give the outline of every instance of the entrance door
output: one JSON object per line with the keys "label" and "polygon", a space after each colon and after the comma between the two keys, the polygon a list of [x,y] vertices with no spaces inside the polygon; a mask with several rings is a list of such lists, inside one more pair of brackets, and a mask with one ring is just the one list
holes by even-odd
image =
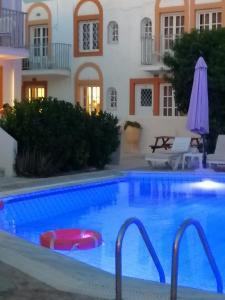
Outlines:
{"label": "entrance door", "polygon": [[100,87],[98,86],[82,86],[80,89],[81,103],[88,113],[92,113],[91,112],[96,110],[97,114],[100,110]]}
{"label": "entrance door", "polygon": [[140,115],[144,115],[148,116],[153,115],[153,97],[154,99],[153,86],[150,84],[137,84],[135,88],[135,108],[136,114]]}
{"label": "entrance door", "polygon": [[44,26],[32,26],[30,30],[30,40],[31,50],[31,58],[33,65],[37,68],[46,68],[47,66],[48,46],[48,27]]}
{"label": "entrance door", "polygon": [[32,100],[34,99],[43,98],[47,97],[47,82],[38,82],[34,81],[36,82],[24,82],[23,85],[23,97],[26,99]]}
{"label": "entrance door", "polygon": [[42,98],[46,97],[45,92],[45,88],[43,87],[28,87],[26,93],[26,98],[28,98],[30,100],[35,99]]}

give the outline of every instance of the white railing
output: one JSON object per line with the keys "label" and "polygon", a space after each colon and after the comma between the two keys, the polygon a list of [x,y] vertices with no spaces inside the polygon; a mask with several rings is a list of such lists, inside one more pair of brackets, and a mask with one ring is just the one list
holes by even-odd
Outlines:
{"label": "white railing", "polygon": [[71,68],[71,45],[69,44],[57,43],[50,43],[52,44],[42,45],[32,45],[28,48],[30,53],[29,58],[23,59],[22,69],[25,70],[46,70],[53,69],[66,70],[70,70]]}
{"label": "white railing", "polygon": [[155,64],[160,61],[159,54],[160,53],[157,53],[155,44],[155,40],[153,36],[146,36],[148,37],[143,36],[142,38],[141,36],[141,64],[144,65],[151,65]]}
{"label": "white railing", "polygon": [[0,8],[0,46],[6,47],[19,48],[25,48],[25,39],[24,34],[25,18],[26,14],[22,12],[14,10],[4,8]]}
{"label": "white railing", "polygon": [[162,62],[164,54],[167,52],[171,52],[172,54],[172,48],[176,39],[181,37],[181,35],[161,35],[158,41],[156,41],[155,37],[151,36],[141,38],[141,64],[144,65],[153,65]]}

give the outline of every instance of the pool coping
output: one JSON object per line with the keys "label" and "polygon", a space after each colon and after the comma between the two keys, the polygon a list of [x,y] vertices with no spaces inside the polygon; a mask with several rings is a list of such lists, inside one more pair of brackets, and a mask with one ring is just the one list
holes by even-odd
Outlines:
{"label": "pool coping", "polygon": [[[78,294],[95,297],[99,299],[111,299],[115,298],[115,290],[114,275],[62,255],[28,242],[3,231],[0,231],[0,260],[37,279],[57,289]],[[163,285],[155,282],[126,277],[123,281],[123,299],[131,300],[148,299],[156,300],[159,299],[164,300],[169,299],[170,287],[167,285]],[[89,183],[101,179],[107,179],[112,178],[121,173],[117,171],[114,175],[112,172],[99,177],[96,174],[94,177],[71,181],[60,183],[32,187],[28,187],[21,189],[13,190],[11,195],[21,193],[34,191],[63,186],[74,185],[82,183]],[[191,300],[225,299],[225,295],[221,295],[205,292],[195,289],[179,287],[178,299]],[[10,195],[9,191],[7,191],[6,195]]]}

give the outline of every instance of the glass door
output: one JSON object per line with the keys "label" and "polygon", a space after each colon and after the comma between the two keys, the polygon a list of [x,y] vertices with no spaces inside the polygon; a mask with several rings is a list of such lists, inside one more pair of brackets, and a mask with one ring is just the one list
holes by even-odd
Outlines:
{"label": "glass door", "polygon": [[90,112],[95,111],[98,113],[100,110],[100,87],[98,86],[82,86],[80,92],[81,99],[81,103],[88,113],[92,113]]}
{"label": "glass door", "polygon": [[30,32],[31,56],[31,60],[33,64],[34,64],[36,68],[46,68],[48,52],[48,27],[44,26],[32,26]]}
{"label": "glass door", "polygon": [[41,98],[43,98],[47,96],[46,91],[46,87],[41,85],[40,86],[38,85],[31,86],[33,85],[29,86],[27,86],[25,90],[25,98],[31,100]]}

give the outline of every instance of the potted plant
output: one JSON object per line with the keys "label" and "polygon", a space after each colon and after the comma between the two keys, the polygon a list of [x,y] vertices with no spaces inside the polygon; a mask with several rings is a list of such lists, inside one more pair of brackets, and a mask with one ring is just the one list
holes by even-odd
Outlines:
{"label": "potted plant", "polygon": [[141,126],[137,121],[126,121],[124,125],[124,133],[125,145],[124,143],[125,148],[125,152],[132,153],[138,153],[139,151],[139,147],[141,132],[142,127]]}

